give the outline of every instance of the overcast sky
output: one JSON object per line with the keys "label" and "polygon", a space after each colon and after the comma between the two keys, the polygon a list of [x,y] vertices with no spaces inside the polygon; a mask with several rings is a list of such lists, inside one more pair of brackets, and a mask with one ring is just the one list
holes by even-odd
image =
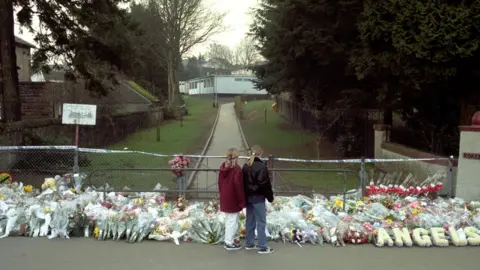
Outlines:
{"label": "overcast sky", "polygon": [[[226,12],[227,14],[224,20],[224,24],[228,27],[227,31],[214,37],[206,44],[195,47],[190,54],[195,55],[199,53],[204,53],[209,43],[214,42],[226,45],[233,48],[243,39],[248,31],[251,20],[249,13],[250,8],[255,7],[257,4],[258,0],[205,0],[205,3],[209,6],[220,12]],[[20,37],[34,44],[33,38],[33,34],[26,31],[21,32],[17,23],[15,29],[15,34]]]}

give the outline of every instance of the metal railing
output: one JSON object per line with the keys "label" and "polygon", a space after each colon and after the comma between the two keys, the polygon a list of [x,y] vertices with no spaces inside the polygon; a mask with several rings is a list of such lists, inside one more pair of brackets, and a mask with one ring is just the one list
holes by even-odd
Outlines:
{"label": "metal railing", "polygon": [[[225,156],[184,155],[193,159],[183,178],[174,177],[167,161],[178,155],[168,155],[138,151],[79,148],[72,146],[7,146],[0,148],[0,172],[9,172],[16,181],[40,187],[45,178],[68,173],[85,173],[87,177],[84,183],[95,187],[115,191],[134,192],[152,191],[159,184],[173,194],[182,193],[201,198],[217,197],[218,188],[218,170]],[[445,170],[445,174],[441,180],[444,181],[445,196],[454,196],[455,176],[453,158],[398,159],[365,159],[319,160],[295,159],[270,156],[262,159],[268,164],[272,185],[276,194],[282,195],[313,194],[333,195],[363,192],[367,184],[372,181],[391,184],[401,184],[408,180],[410,184],[421,184],[427,175],[438,174],[438,170]],[[200,166],[194,170],[195,160],[201,160]],[[80,171],[73,171],[76,167]],[[248,159],[243,156],[239,159]],[[180,186],[179,181],[184,181]]]}

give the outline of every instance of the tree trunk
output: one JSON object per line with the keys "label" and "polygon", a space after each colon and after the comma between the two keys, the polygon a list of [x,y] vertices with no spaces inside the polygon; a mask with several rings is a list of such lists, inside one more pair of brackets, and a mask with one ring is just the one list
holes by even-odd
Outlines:
{"label": "tree trunk", "polygon": [[179,106],[180,104],[180,98],[178,84],[178,63],[177,59],[173,53],[169,53],[168,58],[167,66],[168,74],[168,106],[171,111],[174,112],[176,116],[179,116],[180,110]]}
{"label": "tree trunk", "polygon": [[0,91],[2,122],[12,122],[21,120],[21,107],[18,83],[18,73],[16,59],[14,29],[13,2],[12,0],[0,0]]}
{"label": "tree trunk", "polygon": [[389,108],[384,108],[383,113],[383,123],[384,125],[388,125],[392,126],[393,124],[393,111]]}

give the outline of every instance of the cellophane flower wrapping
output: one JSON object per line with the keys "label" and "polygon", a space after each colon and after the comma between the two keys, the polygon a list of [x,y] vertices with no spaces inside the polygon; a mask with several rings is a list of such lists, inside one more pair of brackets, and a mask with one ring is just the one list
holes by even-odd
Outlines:
{"label": "cellophane flower wrapping", "polygon": [[192,213],[191,222],[191,228],[188,237],[193,241],[198,243],[213,244],[219,244],[224,241],[225,227],[225,217],[223,213],[213,216],[200,213]]}

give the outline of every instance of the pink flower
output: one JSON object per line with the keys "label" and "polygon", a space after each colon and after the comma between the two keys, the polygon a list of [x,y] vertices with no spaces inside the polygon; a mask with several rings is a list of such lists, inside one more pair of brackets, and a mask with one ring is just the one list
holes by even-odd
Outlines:
{"label": "pink flower", "polygon": [[174,161],[177,162],[179,162],[181,160],[180,157],[176,156],[178,157],[175,157]]}
{"label": "pink flower", "polygon": [[159,196],[158,198],[157,196],[157,203],[159,204],[163,204],[165,202],[165,198],[163,196]]}
{"label": "pink flower", "polygon": [[393,210],[397,210],[401,209],[401,202],[396,202],[393,206]]}
{"label": "pink flower", "polygon": [[373,230],[373,226],[369,223],[366,223],[362,224],[362,226],[368,234],[369,231],[370,232],[374,231]]}
{"label": "pink flower", "polygon": [[175,164],[174,163],[173,159],[172,161],[171,159],[168,163],[171,165]]}
{"label": "pink flower", "polygon": [[409,204],[410,209],[411,208],[417,208],[419,205],[418,201],[416,201]]}
{"label": "pink flower", "polygon": [[183,163],[183,165],[188,165],[188,161],[184,160]]}

